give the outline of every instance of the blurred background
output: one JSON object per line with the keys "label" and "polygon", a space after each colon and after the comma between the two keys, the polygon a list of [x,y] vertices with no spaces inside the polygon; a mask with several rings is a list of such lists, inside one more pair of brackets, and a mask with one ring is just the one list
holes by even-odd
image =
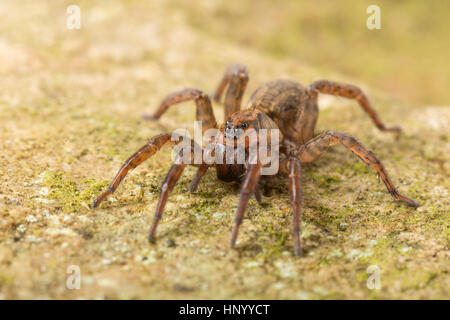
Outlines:
{"label": "blurred background", "polygon": [[[174,6],[185,9],[189,14],[188,22],[202,31],[258,49],[280,58],[287,57],[296,59],[319,68],[335,70],[359,79],[372,86],[383,90],[393,96],[414,104],[448,104],[450,100],[450,2],[445,0],[417,1],[400,0],[396,1],[383,0],[341,1],[318,0],[314,1],[290,0],[286,1],[254,0],[231,1],[213,0],[204,0],[188,6],[182,1],[175,1]],[[366,26],[366,21],[369,16],[366,12],[367,7],[373,4],[379,5],[381,12],[381,30],[369,30]]]}

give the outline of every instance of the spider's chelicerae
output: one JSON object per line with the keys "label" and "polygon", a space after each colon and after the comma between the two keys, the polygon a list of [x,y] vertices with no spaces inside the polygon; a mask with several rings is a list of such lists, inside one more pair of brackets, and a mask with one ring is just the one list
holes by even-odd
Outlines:
{"label": "spider's chelicerae", "polygon": [[[299,234],[300,228],[302,197],[301,168],[303,163],[313,162],[325,154],[328,148],[339,143],[343,145],[369,166],[376,170],[392,196],[410,206],[417,207],[417,202],[399,193],[391,181],[383,165],[373,152],[365,147],[353,137],[345,133],[329,131],[314,136],[314,131],[318,116],[318,93],[330,94],[355,99],[369,116],[377,127],[383,131],[400,131],[400,127],[386,127],[375,112],[366,96],[358,87],[324,80],[314,82],[309,87],[305,87],[296,82],[287,80],[275,80],[262,85],[252,94],[246,110],[240,110],[242,97],[248,81],[248,70],[244,65],[235,64],[228,67],[214,95],[214,100],[219,101],[228,85],[224,103],[225,115],[225,124],[219,128],[219,133],[224,137],[238,128],[244,131],[252,129],[257,132],[261,129],[280,129],[279,168],[277,175],[288,177],[289,183],[290,197],[293,209],[293,232],[295,255],[301,255],[302,251]],[[226,182],[235,181],[242,183],[239,202],[235,217],[235,223],[231,238],[231,247],[235,246],[238,233],[249,198],[253,195],[261,203],[261,195],[258,184],[263,164],[258,161],[252,164],[247,160],[245,164],[212,164],[204,162],[196,165],[199,167],[190,187],[191,192],[195,191],[202,177],[210,167],[215,167],[218,179]],[[154,115],[145,117],[153,120],[158,119],[172,105],[189,100],[194,100],[197,106],[196,113],[197,120],[202,122],[203,131],[212,128],[218,128],[209,96],[200,90],[190,88],[168,95],[163,101]],[[161,134],[154,137],[125,162],[106,191],[93,202],[92,207],[96,207],[109,195],[114,192],[127,173],[153,155],[165,144],[171,142],[171,134]],[[149,240],[153,241],[158,223],[161,217],[169,194],[182,174],[186,164],[174,162],[163,183],[153,222],[149,234]]]}

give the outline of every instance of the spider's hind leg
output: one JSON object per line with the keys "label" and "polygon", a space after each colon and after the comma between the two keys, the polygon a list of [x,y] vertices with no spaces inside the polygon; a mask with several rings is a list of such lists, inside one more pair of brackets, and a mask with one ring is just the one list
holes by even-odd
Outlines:
{"label": "spider's hind leg", "polygon": [[414,207],[419,207],[418,203],[414,200],[407,197],[399,193],[393,184],[388,175],[386,170],[381,162],[373,152],[369,150],[357,140],[353,137],[345,133],[328,131],[319,135],[300,147],[296,154],[296,155],[302,163],[315,161],[325,154],[329,146],[332,146],[340,143],[348,149],[365,163],[377,171],[378,175],[383,181],[390,194],[395,198],[402,201],[408,205]]}
{"label": "spider's hind leg", "polygon": [[401,127],[386,127],[385,125],[379,117],[377,113],[373,108],[367,97],[361,89],[355,86],[349,84],[345,84],[324,80],[316,81],[310,85],[310,90],[322,93],[340,96],[348,98],[357,100],[360,105],[370,117],[379,130],[384,131],[392,131],[397,132],[401,131]]}

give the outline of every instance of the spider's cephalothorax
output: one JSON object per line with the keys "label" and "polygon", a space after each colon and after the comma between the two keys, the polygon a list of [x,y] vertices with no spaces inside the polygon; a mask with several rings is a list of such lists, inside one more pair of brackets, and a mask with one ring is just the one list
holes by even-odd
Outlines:
{"label": "spider's cephalothorax", "polygon": [[[257,147],[259,141],[261,129],[265,130],[267,134],[267,143],[266,148],[270,149],[272,143],[270,133],[273,129],[277,130],[279,129],[275,122],[267,115],[261,111],[255,108],[251,108],[241,112],[236,112],[229,116],[224,125],[219,130],[219,134],[214,138],[214,143],[222,145],[224,150],[227,144],[233,147],[235,152],[241,145],[245,162],[244,164],[235,163],[227,161],[227,154],[225,150],[219,159],[223,160],[215,164],[217,175],[219,180],[227,182],[235,181],[240,183],[246,172],[246,163],[248,167],[250,152],[249,150],[252,144],[252,133],[255,139],[253,141],[254,147]],[[256,154],[259,150],[254,150]],[[279,144],[276,149],[278,152]]]}
{"label": "spider's cephalothorax", "polygon": [[[246,66],[235,64],[228,67],[214,95],[214,100],[219,102],[224,90],[228,87],[224,100],[225,113],[224,122],[214,140],[216,144],[226,141],[237,144],[240,139],[247,139],[246,131],[255,130],[257,134],[263,129],[279,129],[279,169],[276,174],[288,177],[289,183],[290,197],[293,209],[293,234],[295,255],[301,255],[302,250],[299,237],[300,229],[302,194],[301,177],[301,164],[315,161],[325,154],[328,148],[339,143],[343,145],[369,166],[376,170],[391,195],[411,206],[418,207],[417,202],[399,193],[391,181],[383,165],[373,152],[369,150],[353,137],[345,133],[327,131],[318,135],[313,135],[318,116],[318,93],[332,94],[356,100],[371,118],[376,126],[383,131],[400,131],[400,127],[386,127],[375,112],[364,93],[355,86],[322,80],[313,83],[307,88],[293,81],[277,80],[264,84],[253,93],[246,109],[240,110],[242,97],[248,81],[248,72]],[[263,166],[260,159],[252,162],[245,158],[245,164],[208,163],[196,164],[199,168],[190,186],[190,192],[195,191],[202,177],[210,167],[215,167],[219,179],[223,181],[236,181],[242,184],[230,246],[234,247],[247,204],[252,194],[260,202],[262,197],[258,187],[258,183]],[[197,106],[196,119],[202,121],[203,131],[213,128],[218,128],[209,96],[197,89],[188,88],[171,94],[165,98],[154,115],[144,117],[157,120],[171,105],[188,100],[194,100]],[[154,154],[166,143],[171,142],[171,134],[161,134],[153,138],[125,162],[106,191],[95,200],[92,206],[96,207],[110,194],[114,192],[126,174]],[[174,188],[185,167],[183,162],[174,162],[163,184],[148,240],[152,241],[170,191]],[[244,145],[247,150],[249,145],[244,140]]]}

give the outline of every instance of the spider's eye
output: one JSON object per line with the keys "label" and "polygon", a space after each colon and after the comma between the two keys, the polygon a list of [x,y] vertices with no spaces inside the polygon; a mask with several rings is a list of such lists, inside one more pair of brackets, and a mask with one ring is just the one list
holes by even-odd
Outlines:
{"label": "spider's eye", "polygon": [[244,123],[241,124],[240,127],[245,130],[246,129],[248,128],[248,124],[244,122]]}

